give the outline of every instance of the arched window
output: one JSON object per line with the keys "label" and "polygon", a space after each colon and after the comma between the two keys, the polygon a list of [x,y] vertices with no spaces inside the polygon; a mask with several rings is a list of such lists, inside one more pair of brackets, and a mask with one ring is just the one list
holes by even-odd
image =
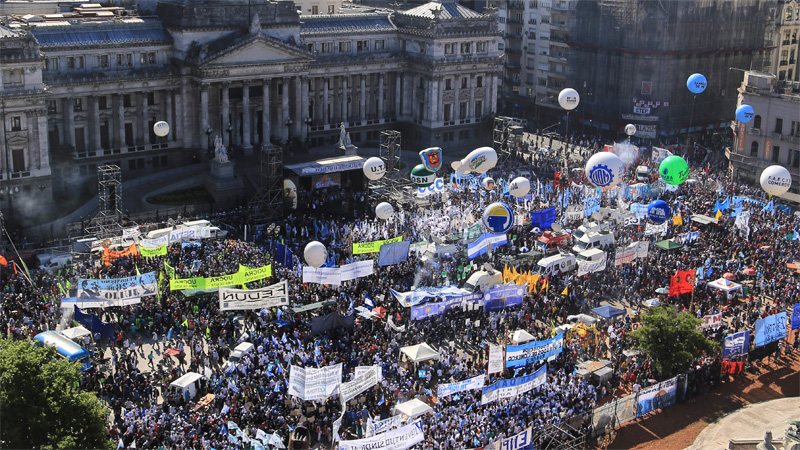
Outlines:
{"label": "arched window", "polygon": [[754,141],[751,143],[750,156],[753,157],[757,157],[758,155],[758,142]]}
{"label": "arched window", "polygon": [[785,14],[785,20],[787,21],[791,21],[793,18],[793,10],[791,6],[787,6]]}
{"label": "arched window", "polygon": [[756,129],[760,129],[761,127],[761,117],[760,115],[756,115],[753,120],[753,123],[752,128]]}

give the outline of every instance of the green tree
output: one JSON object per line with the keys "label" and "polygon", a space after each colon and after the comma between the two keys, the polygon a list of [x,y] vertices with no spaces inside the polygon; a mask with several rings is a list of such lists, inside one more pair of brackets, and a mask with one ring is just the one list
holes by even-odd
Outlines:
{"label": "green tree", "polygon": [[28,341],[16,341],[1,339],[0,344],[0,448],[80,449],[113,448],[113,442],[108,438],[107,425],[108,409],[94,394],[81,391],[79,387],[80,368],[78,363],[72,363],[57,357],[52,347],[39,347]]}
{"label": "green tree", "polygon": [[685,312],[678,312],[674,307],[654,307],[647,310],[641,318],[643,326],[629,335],[637,344],[653,361],[656,369],[664,376],[668,376],[678,371],[686,370],[694,359],[700,356],[718,351],[719,345],[715,342],[709,340],[696,328],[702,321]]}

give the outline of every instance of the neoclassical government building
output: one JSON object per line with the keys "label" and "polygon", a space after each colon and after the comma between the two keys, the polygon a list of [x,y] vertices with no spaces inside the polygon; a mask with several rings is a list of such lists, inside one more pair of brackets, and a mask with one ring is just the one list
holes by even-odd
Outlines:
{"label": "neoclassical government building", "polygon": [[[220,135],[225,145],[247,156],[266,142],[303,148],[335,145],[343,122],[355,144],[377,144],[381,130],[400,129],[405,149],[416,150],[435,145],[450,151],[474,146],[478,131],[496,111],[498,78],[503,67],[497,19],[445,0],[428,3],[409,10],[360,13],[300,15],[293,1],[161,0],[153,17],[140,16],[124,9],[84,5],[59,15],[13,17],[0,25],[0,47],[2,122],[0,189],[5,210],[10,189],[15,213],[23,214],[32,201],[43,207],[79,188],[93,189],[98,165],[118,163],[125,179],[203,161],[216,135]],[[163,119],[172,129],[165,139],[152,134],[153,124]]]}

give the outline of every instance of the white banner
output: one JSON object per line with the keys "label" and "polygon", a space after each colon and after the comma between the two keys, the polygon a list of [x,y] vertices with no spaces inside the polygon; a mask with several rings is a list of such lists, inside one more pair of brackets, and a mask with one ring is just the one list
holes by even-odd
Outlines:
{"label": "white banner", "polygon": [[219,303],[221,311],[236,310],[248,310],[284,306],[289,306],[287,281],[283,281],[264,288],[247,290],[226,288],[219,288]]}
{"label": "white banner", "polygon": [[162,245],[169,244],[169,237],[170,236],[166,235],[155,239],[143,239],[138,243],[139,247],[147,249],[155,249],[162,246]]}
{"label": "white banner", "polygon": [[353,378],[351,378],[351,382],[355,378],[360,376],[366,372],[372,369],[372,367],[377,367],[378,375],[378,382],[383,381],[382,370],[382,366],[357,366],[354,370]]}
{"label": "white banner", "polygon": [[78,279],[77,284],[77,302],[97,301],[106,302],[112,301],[111,306],[124,306],[116,302],[127,300],[138,299],[145,296],[156,296],[158,287],[156,277],[154,271],[139,275],[121,278],[103,279]]}
{"label": "white banner", "polygon": [[498,441],[493,442],[484,447],[484,450],[518,450],[531,445],[532,437],[532,427],[528,428],[515,436]]}
{"label": "white banner", "polygon": [[178,242],[185,240],[196,240],[202,238],[201,226],[193,226],[185,227],[172,230],[170,231],[169,238],[169,243]]}
{"label": "white banner", "polygon": [[400,427],[402,423],[402,415],[397,415],[392,417],[383,420],[374,422],[373,421],[371,431],[369,428],[367,433],[374,436],[388,431]]}
{"label": "white banner", "polygon": [[652,147],[652,153],[651,162],[655,165],[659,164],[667,157],[673,155],[670,151],[666,149],[657,147]]}
{"label": "white banner", "polygon": [[503,372],[504,366],[503,347],[500,345],[489,345],[489,353],[488,374],[499,373]]}
{"label": "white banner", "polygon": [[444,384],[439,384],[436,397],[441,398],[461,392],[477,389],[482,389],[485,384],[485,375],[478,375],[478,376],[459,382]]}
{"label": "white banner", "polygon": [[571,221],[582,220],[584,217],[584,208],[580,205],[569,205],[565,213],[565,217],[567,221]]}
{"label": "white banner", "polygon": [[417,421],[403,427],[369,438],[339,442],[338,450],[405,450],[425,440],[421,421]]}
{"label": "white banner", "polygon": [[654,139],[656,135],[657,126],[655,125],[635,124],[636,128],[636,132],[634,136],[638,137]]}
{"label": "white banner", "polygon": [[374,260],[366,260],[345,265],[340,267],[326,268],[315,268],[308,266],[303,266],[303,283],[312,283],[334,285],[338,286],[344,281],[348,281],[373,274]]}
{"label": "white banner", "polygon": [[342,383],[339,389],[340,398],[343,404],[359,395],[378,383],[378,370],[377,366],[372,366],[369,370],[354,378],[353,381]]}
{"label": "white banner", "polygon": [[702,322],[697,328],[698,330],[713,329],[718,328],[722,326],[722,316],[721,312],[716,314],[706,315],[701,318]]}
{"label": "white banner", "polygon": [[624,264],[628,264],[639,258],[646,259],[649,251],[649,242],[643,241],[638,241],[631,244],[624,248],[617,248],[615,255],[615,266],[619,266]]}
{"label": "white banner", "polygon": [[312,400],[324,400],[329,397],[338,393],[338,389],[342,376],[342,363],[336,365],[319,368],[304,368],[293,365],[290,366],[289,394],[300,398],[307,401]]}
{"label": "white banner", "polygon": [[106,300],[99,298],[87,298],[85,299],[77,299],[73,302],[66,301],[66,299],[62,300],[62,307],[66,306],[69,304],[74,304],[82,309],[118,307],[128,306],[141,303],[141,298],[126,299],[120,300]]}
{"label": "white banner", "polygon": [[417,194],[416,192],[417,197],[423,197],[437,193],[442,193],[445,189],[444,180],[441,178],[436,178],[433,184],[429,186],[425,187],[417,187]]}
{"label": "white banner", "polygon": [[547,366],[544,365],[531,375],[527,375],[511,379],[502,379],[490,386],[483,389],[481,404],[485,405],[495,401],[519,396],[539,386],[543,385],[546,381]]}
{"label": "white banner", "polygon": [[602,260],[593,262],[589,261],[578,261],[578,269],[577,276],[581,276],[586,274],[600,271],[605,270],[606,266],[607,258],[604,253],[601,259]]}
{"label": "white banner", "polygon": [[647,236],[657,234],[665,235],[668,230],[668,225],[666,221],[663,224],[657,225],[649,223],[646,224],[645,235]]}

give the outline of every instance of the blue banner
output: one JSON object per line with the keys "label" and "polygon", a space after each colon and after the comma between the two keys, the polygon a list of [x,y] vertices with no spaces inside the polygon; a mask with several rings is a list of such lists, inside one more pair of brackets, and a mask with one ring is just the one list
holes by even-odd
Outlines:
{"label": "blue banner", "polygon": [[286,268],[292,270],[294,269],[294,265],[293,252],[289,248],[289,247],[279,242],[274,242],[275,248],[275,259],[276,263],[280,264]]}
{"label": "blue banner", "polygon": [[407,260],[411,243],[410,239],[409,241],[403,241],[383,244],[380,248],[380,252],[378,262],[378,266],[383,266],[394,265]]}
{"label": "blue banner", "polygon": [[787,318],[787,312],[784,312],[769,316],[763,319],[757,319],[755,326],[755,347],[760,347],[775,341],[786,338],[787,334],[786,330]]}
{"label": "blue banner", "polygon": [[76,305],[74,305],[75,311],[74,320],[83,325],[93,333],[98,333],[113,340],[115,337],[114,332],[115,328],[113,323],[105,323],[95,314],[86,314]]}
{"label": "blue banner", "polygon": [[544,365],[531,375],[525,375],[520,377],[509,379],[502,379],[491,385],[483,388],[482,395],[481,404],[484,405],[507,398],[514,398],[542,385],[546,382],[547,366]]}
{"label": "blue banner", "polygon": [[523,301],[525,293],[527,292],[527,285],[517,285],[510,283],[506,285],[502,285],[487,291],[484,296],[484,313],[499,311],[507,307],[521,305]]}
{"label": "blue banner", "polygon": [[750,330],[745,330],[726,337],[724,340],[723,355],[723,360],[731,360],[747,354],[749,349],[750,334]]}
{"label": "blue banner", "polygon": [[554,208],[550,208],[540,211],[533,211],[529,214],[531,215],[532,227],[537,227],[541,229],[547,228],[551,226],[555,221],[556,217],[556,212]]}
{"label": "blue banner", "polygon": [[800,303],[799,303],[795,305],[794,305],[791,324],[791,330],[794,330],[800,328]]}
{"label": "blue banner", "polygon": [[508,243],[506,234],[496,235],[487,233],[483,233],[482,236],[472,243],[468,244],[468,249],[467,253],[470,260],[488,252],[489,245],[491,245],[493,249]]}
{"label": "blue banner", "polygon": [[155,273],[151,272],[140,275],[122,278],[100,279],[79,279],[77,283],[77,294],[78,300],[91,299],[101,299],[111,301],[133,299],[140,298],[146,296],[155,296],[158,288]]}
{"label": "blue banner", "polygon": [[484,294],[480,293],[473,293],[460,296],[450,297],[445,300],[438,302],[433,302],[417,306],[412,306],[411,311],[411,320],[420,320],[437,315],[442,314],[455,307],[460,307],[464,304],[473,303],[482,299]]}
{"label": "blue banner", "polygon": [[506,368],[531,364],[557,355],[562,352],[563,346],[564,334],[561,333],[550,339],[542,341],[534,341],[515,346],[510,345],[506,346]]}

